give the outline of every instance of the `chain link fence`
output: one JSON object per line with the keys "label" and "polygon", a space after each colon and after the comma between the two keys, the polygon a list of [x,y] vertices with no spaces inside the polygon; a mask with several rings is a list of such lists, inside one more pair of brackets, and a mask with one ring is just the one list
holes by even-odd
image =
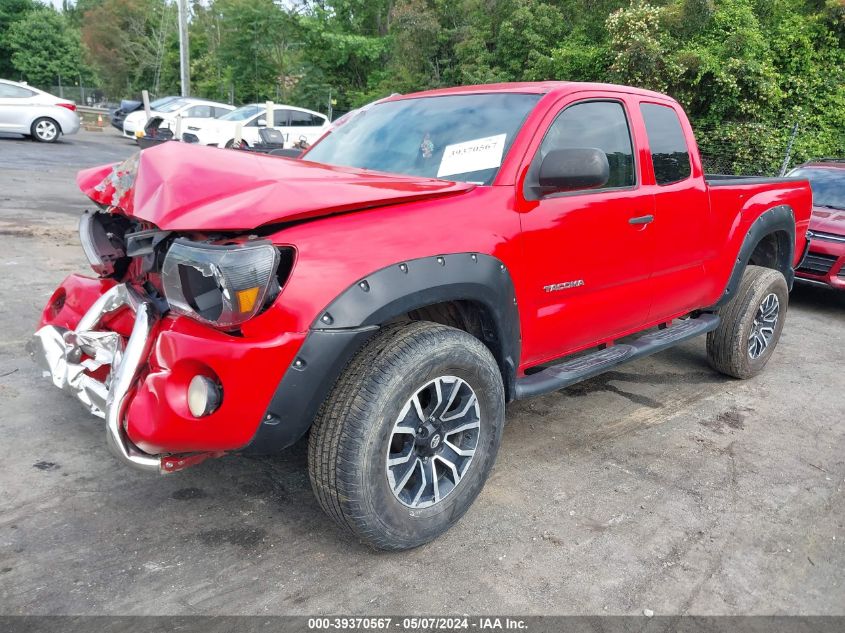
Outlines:
{"label": "chain link fence", "polygon": [[71,85],[55,85],[45,88],[48,92],[61,98],[72,100],[78,105],[93,107],[106,107],[107,100],[104,91],[94,87]]}
{"label": "chain link fence", "polygon": [[792,135],[795,128],[794,122],[777,127],[756,123],[740,123],[726,122],[718,125],[708,126],[693,126],[701,155],[705,173],[713,174],[760,176],[775,176],[780,173],[785,162],[788,164]]}
{"label": "chain link fence", "polygon": [[713,125],[693,125],[705,172],[710,174],[761,176],[779,176],[805,161],[827,157],[845,157],[845,131],[833,132],[814,128],[799,121],[785,121],[778,125],[750,122],[725,122]]}

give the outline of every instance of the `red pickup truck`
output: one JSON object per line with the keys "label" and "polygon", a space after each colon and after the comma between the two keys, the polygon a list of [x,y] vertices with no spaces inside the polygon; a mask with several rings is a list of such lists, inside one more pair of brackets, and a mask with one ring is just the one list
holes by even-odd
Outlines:
{"label": "red pickup truck", "polygon": [[318,502],[339,525],[375,548],[405,549],[427,542],[456,523],[477,496],[492,467],[501,439],[506,402],[561,389],[624,363],[706,333],[709,359],[716,370],[739,379],[754,376],[768,362],[783,328],[794,271],[805,251],[812,192],[804,179],[705,177],[688,119],[677,102],[662,94],[615,85],[546,82],[463,87],[388,98],[337,125],[298,160],[166,142],[122,163],[81,171],[77,182],[98,207],[81,218],[79,236],[97,277],[71,275],[56,290],[43,311],[33,347],[55,385],[71,392],[105,422],[108,443],[123,462],[152,472],[172,472],[223,453],[271,453],[290,446],[309,432],[309,470]]}

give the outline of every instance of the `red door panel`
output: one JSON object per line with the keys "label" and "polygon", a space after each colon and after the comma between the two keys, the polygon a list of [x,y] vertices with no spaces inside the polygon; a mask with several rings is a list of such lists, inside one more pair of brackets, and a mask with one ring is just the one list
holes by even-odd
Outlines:
{"label": "red door panel", "polygon": [[611,179],[605,188],[556,194],[527,201],[521,217],[523,250],[529,263],[526,295],[530,302],[521,308],[529,311],[523,336],[523,364],[529,366],[593,345],[640,326],[646,322],[651,304],[650,278],[654,243],[650,224],[631,224],[631,219],[653,215],[652,193],[640,185],[638,173],[639,158],[623,99],[608,100],[606,93],[598,100],[581,93],[576,101],[564,104],[549,117],[548,130],[534,153],[521,190],[526,199],[531,197],[532,177],[545,151],[578,147],[596,147],[606,152],[611,168]]}
{"label": "red door panel", "polygon": [[693,150],[692,133],[679,106],[668,102],[659,103],[642,100],[631,114],[635,118],[642,118],[643,132],[639,136],[649,151],[644,166],[645,188],[653,193],[655,208],[652,230],[654,239],[654,268],[652,280],[653,300],[649,318],[652,322],[677,315],[703,306],[708,289],[704,266],[712,242],[708,233],[710,226],[709,198],[698,158]]}

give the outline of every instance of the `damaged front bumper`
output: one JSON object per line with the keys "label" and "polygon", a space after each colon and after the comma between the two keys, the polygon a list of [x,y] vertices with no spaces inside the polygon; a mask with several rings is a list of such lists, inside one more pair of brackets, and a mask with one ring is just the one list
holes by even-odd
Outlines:
{"label": "damaged front bumper", "polygon": [[[108,444],[122,462],[149,472],[172,472],[252,445],[260,426],[292,423],[266,414],[269,403],[304,340],[305,333],[285,331],[284,322],[270,311],[253,319],[236,335],[225,333],[187,317],[159,311],[158,304],[135,286],[70,274],[53,293],[42,313],[39,326],[29,348],[54,385],[75,396],[91,413],[105,420]],[[187,404],[188,387],[196,375],[206,376],[220,386],[223,397],[221,405],[210,414],[195,418]]]}
{"label": "damaged front bumper", "polygon": [[[73,394],[94,414],[105,419],[108,445],[124,462],[146,471],[167,472],[162,456],[146,454],[135,447],[126,436],[123,424],[129,393],[138,379],[140,370],[149,353],[152,340],[151,333],[159,317],[153,304],[124,283],[107,290],[87,311],[73,330],[54,325],[45,325],[36,332],[33,338],[33,354],[45,369],[45,375],[51,378],[54,385]],[[96,330],[104,318],[125,307],[134,312],[134,324],[126,344],[117,332]],[[97,380],[90,374],[109,365],[110,369],[104,381]]]}

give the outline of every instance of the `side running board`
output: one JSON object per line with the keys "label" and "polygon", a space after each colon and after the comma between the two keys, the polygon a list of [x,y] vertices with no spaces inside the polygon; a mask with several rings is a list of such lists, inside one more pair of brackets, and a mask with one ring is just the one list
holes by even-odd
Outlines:
{"label": "side running board", "polygon": [[715,330],[719,326],[720,316],[713,314],[703,314],[698,317],[685,320],[669,327],[640,337],[629,343],[621,344],[588,354],[567,362],[551,366],[536,373],[520,378],[516,382],[516,398],[521,399],[558,390],[601,374],[615,366],[662,351],[685,341]]}

